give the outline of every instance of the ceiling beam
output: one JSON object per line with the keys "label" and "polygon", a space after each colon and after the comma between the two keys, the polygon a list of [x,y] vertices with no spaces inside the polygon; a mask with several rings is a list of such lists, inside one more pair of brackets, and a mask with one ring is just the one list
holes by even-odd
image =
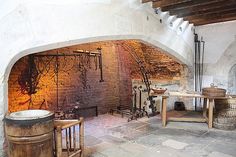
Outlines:
{"label": "ceiling beam", "polygon": [[161,8],[162,11],[169,11],[170,15],[177,15],[177,17],[182,18],[185,20],[190,22],[197,26],[199,25],[203,25],[211,23],[222,22],[226,21],[235,20],[236,18],[236,0],[142,0],[142,3],[145,3],[152,2],[153,6],[153,8]]}
{"label": "ceiling beam", "polygon": [[187,17],[184,17],[183,20],[188,21],[196,21],[200,19],[211,19],[217,17],[221,18],[222,17],[233,14],[236,14],[236,8],[232,8],[231,10],[220,10],[217,12],[210,13],[199,15],[195,15]]}
{"label": "ceiling beam", "polygon": [[236,20],[236,16],[232,16],[234,17],[230,17],[221,19],[213,19],[206,21],[207,20],[203,21],[199,21],[194,24],[195,26],[199,26],[204,25],[216,23],[223,22]]}
{"label": "ceiling beam", "polygon": [[236,0],[220,0],[222,1],[218,0],[220,1],[216,2],[211,1],[211,3],[198,5],[196,6],[187,7],[182,9],[173,9],[169,11],[170,15],[178,15],[178,17],[184,17],[193,15],[200,14],[204,12],[207,12],[209,9],[209,11],[213,11],[213,9],[218,10],[228,6],[232,6],[230,7],[236,6]]}
{"label": "ceiling beam", "polygon": [[164,7],[172,6],[175,5],[180,4],[191,1],[193,0],[160,0],[156,2],[153,2],[153,8]]}
{"label": "ceiling beam", "polygon": [[196,14],[184,17],[183,16],[183,20],[187,21],[191,21],[195,19],[198,19],[206,17],[211,17],[220,16],[226,14],[236,13],[236,7],[234,6],[230,6],[217,10],[213,9],[211,12],[211,10],[207,10],[202,12],[200,12]]}
{"label": "ceiling beam", "polygon": [[226,12],[222,14],[223,13],[219,14],[212,14],[205,16],[197,18],[194,19],[190,21],[190,23],[194,23],[194,25],[197,25],[195,26],[206,24],[220,22],[234,20],[236,19],[236,12],[234,11],[230,11],[232,12]]}
{"label": "ceiling beam", "polygon": [[216,2],[221,1],[223,0],[192,0],[190,1],[185,1],[187,2],[180,3],[173,5],[165,6],[161,7],[161,10],[164,11],[169,11],[175,9],[185,9],[189,7],[198,6],[205,4],[210,4]]}

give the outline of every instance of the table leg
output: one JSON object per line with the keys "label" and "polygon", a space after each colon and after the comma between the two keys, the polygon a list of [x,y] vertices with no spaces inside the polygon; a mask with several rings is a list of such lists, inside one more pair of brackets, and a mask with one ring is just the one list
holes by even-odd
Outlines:
{"label": "table leg", "polygon": [[203,116],[204,118],[207,117],[207,106],[209,103],[208,104],[209,100],[209,99],[204,98],[203,101]]}
{"label": "table leg", "polygon": [[208,128],[212,128],[213,124],[213,111],[214,103],[214,99],[209,99],[209,106],[208,119]]}
{"label": "table leg", "polygon": [[167,98],[166,97],[162,97],[162,111],[161,109],[162,117],[162,126],[165,127],[166,125],[167,118],[166,113],[167,111],[166,110]]}

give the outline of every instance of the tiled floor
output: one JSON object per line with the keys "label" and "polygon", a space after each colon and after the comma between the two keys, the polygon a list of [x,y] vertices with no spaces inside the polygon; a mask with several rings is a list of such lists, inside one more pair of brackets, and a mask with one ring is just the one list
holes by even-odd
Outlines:
{"label": "tiled floor", "polygon": [[113,115],[106,114],[85,120],[85,143],[86,149],[85,153],[86,157],[236,157],[236,131],[223,131],[214,129],[208,130],[207,125],[208,124],[202,123],[169,122],[166,128],[162,128],[161,121],[159,116],[148,118],[145,117],[140,119],[129,122],[127,122],[127,118],[123,118],[119,115]]}

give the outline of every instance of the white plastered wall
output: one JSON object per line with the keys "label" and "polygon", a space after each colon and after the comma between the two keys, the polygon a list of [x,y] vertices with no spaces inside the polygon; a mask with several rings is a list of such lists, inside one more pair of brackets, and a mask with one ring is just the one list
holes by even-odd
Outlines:
{"label": "white plastered wall", "polygon": [[[193,26],[188,24],[180,19],[175,19],[174,26],[170,28],[169,23],[172,18],[167,14],[162,13],[156,14],[149,3],[143,4],[138,0],[51,0],[0,0],[0,46],[1,50],[0,55],[0,121],[7,111],[7,83],[9,74],[12,67],[17,60],[26,55],[51,49],[63,47],[78,44],[97,41],[107,40],[130,39],[138,39],[158,47],[162,49],[183,63],[191,66],[193,61]],[[183,25],[185,27],[181,33],[178,28]],[[160,18],[163,18],[163,23],[160,23]]]}
{"label": "white plastered wall", "polygon": [[227,89],[229,89],[228,82],[229,72],[233,65],[236,64],[236,21],[229,21],[231,22],[226,22],[196,27],[196,31],[200,37],[204,37],[203,38],[206,43],[205,50],[205,60],[204,64],[205,66],[204,71],[203,82],[203,86],[209,86],[211,82],[218,86]]}

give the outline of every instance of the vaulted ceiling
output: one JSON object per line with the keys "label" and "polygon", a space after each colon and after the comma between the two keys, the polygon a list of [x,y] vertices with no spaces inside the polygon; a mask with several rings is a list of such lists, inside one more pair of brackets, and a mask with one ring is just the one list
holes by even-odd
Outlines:
{"label": "vaulted ceiling", "polygon": [[143,3],[152,2],[153,9],[154,8],[159,8],[164,12],[168,11],[170,15],[175,15],[179,18],[183,18],[183,20],[188,21],[196,26],[227,21],[236,20],[236,0],[142,0]]}

